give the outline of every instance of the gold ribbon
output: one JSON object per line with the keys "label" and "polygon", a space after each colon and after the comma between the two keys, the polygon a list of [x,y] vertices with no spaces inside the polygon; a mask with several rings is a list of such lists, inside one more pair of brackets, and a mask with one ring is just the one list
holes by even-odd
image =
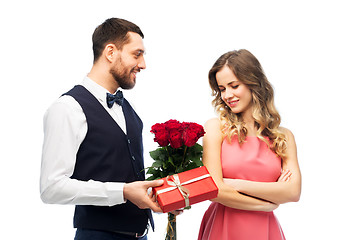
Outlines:
{"label": "gold ribbon", "polygon": [[190,191],[183,186],[206,178],[211,176],[209,175],[211,174],[206,174],[190,180],[183,183],[181,183],[179,178],[178,174],[173,174],[175,175],[169,176],[166,179],[168,185],[173,186],[168,188],[167,188],[157,191],[156,197],[157,196],[162,193],[168,192],[173,190],[178,189],[185,201],[185,207],[187,207],[191,204],[190,203],[189,199]]}

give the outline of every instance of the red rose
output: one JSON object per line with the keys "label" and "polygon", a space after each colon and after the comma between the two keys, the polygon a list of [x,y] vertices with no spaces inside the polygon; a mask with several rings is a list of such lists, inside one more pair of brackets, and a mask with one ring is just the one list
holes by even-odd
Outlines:
{"label": "red rose", "polygon": [[169,144],[169,134],[164,124],[160,124],[158,123],[154,125],[153,125],[151,129],[151,132],[155,134],[155,136],[154,141],[158,143],[161,147],[166,146]]}
{"label": "red rose", "polygon": [[169,142],[170,140],[170,146],[173,148],[179,148],[183,145],[182,136],[182,132],[178,131],[173,131],[169,133],[170,137]]}
{"label": "red rose", "polygon": [[164,124],[166,128],[169,133],[169,138],[170,146],[174,148],[180,148],[183,144],[182,138],[183,132],[183,127],[181,123],[179,121],[175,120],[170,120],[164,123]]}
{"label": "red rose", "polygon": [[184,122],[183,124],[184,126],[183,141],[186,146],[190,147],[196,144],[196,143],[200,137],[204,136],[205,132],[202,126],[198,124],[194,123],[188,123]]}
{"label": "red rose", "polygon": [[196,144],[196,143],[200,137],[204,136],[205,133],[203,127],[200,125],[195,123],[187,122],[180,123],[179,121],[175,120],[168,120],[167,122],[159,124],[152,125],[151,132],[155,134],[154,141],[158,143],[161,147],[166,146],[170,143],[171,148],[179,148],[183,145],[190,147]]}
{"label": "red rose", "polygon": [[166,128],[169,132],[176,131],[181,132],[183,128],[181,123],[179,121],[175,120],[168,120],[168,121],[164,123],[164,124]]}

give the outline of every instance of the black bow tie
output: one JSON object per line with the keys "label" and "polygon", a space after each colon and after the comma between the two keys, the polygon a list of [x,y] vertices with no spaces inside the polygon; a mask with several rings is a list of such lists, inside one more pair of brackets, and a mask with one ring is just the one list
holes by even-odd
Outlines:
{"label": "black bow tie", "polygon": [[119,90],[118,90],[115,95],[113,95],[109,93],[107,93],[107,99],[106,97],[108,107],[111,108],[112,108],[112,107],[115,102],[121,106],[122,106],[124,98],[123,97],[123,93]]}

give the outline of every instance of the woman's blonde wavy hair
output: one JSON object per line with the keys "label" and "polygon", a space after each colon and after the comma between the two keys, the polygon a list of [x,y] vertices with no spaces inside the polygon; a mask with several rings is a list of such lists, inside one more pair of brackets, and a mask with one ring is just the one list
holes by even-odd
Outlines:
{"label": "woman's blonde wavy hair", "polygon": [[228,137],[229,142],[236,135],[240,144],[244,143],[247,132],[241,113],[235,114],[231,110],[221,98],[221,93],[218,86],[216,78],[216,73],[221,70],[224,66],[228,66],[237,78],[240,81],[248,87],[252,95],[252,103],[253,111],[252,115],[255,120],[255,126],[257,129],[257,136],[268,144],[272,151],[276,153],[279,157],[284,158],[287,144],[286,143],[285,135],[279,128],[281,120],[280,116],[274,105],[274,92],[272,87],[267,79],[259,62],[254,55],[244,49],[236,51],[231,51],[224,54],[218,59],[210,70],[208,74],[210,86],[212,90],[212,95],[216,97],[212,102],[220,118],[223,134]]}

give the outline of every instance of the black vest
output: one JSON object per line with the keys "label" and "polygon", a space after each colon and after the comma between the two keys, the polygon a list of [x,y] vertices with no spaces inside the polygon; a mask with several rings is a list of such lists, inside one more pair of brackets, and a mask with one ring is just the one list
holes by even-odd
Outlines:
{"label": "black vest", "polygon": [[[135,181],[140,181],[145,180],[143,158],[142,131],[143,125],[141,120],[128,102],[124,98],[123,109],[126,122],[127,136],[99,102],[85,87],[79,85],[63,95],[70,95],[80,104],[86,117],[87,124],[88,128],[86,136],[79,148],[76,158],[76,162],[74,172],[71,178],[83,181],[87,181],[91,180],[103,182],[123,182],[127,183]],[[143,233],[146,227],[151,214],[150,210],[142,210],[127,200],[126,203],[110,207],[104,206],[90,206],[78,205],[75,207],[74,222],[74,227],[110,231],[121,231]]]}

